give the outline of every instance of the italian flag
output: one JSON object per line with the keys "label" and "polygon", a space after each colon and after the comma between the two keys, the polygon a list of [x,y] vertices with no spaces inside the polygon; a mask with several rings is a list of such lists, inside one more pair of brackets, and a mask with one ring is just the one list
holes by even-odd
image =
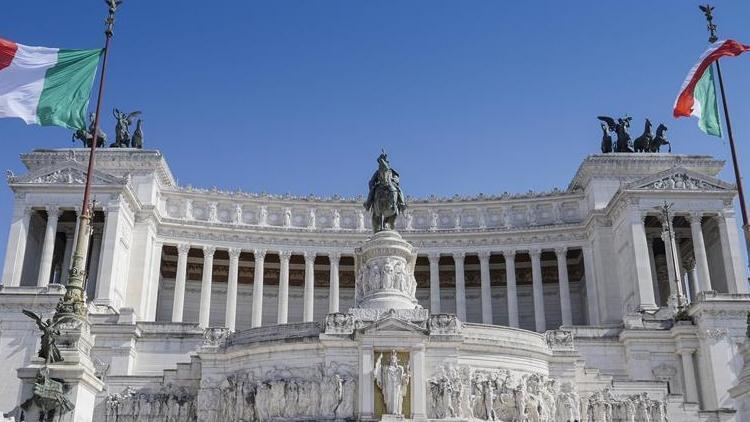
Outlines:
{"label": "italian flag", "polygon": [[61,126],[75,130],[87,128],[85,117],[99,60],[102,50],[66,50],[53,48],[25,46],[0,38],[0,117],[17,117],[22,119],[28,124],[53,125]]}
{"label": "italian flag", "polygon": [[712,64],[722,56],[736,56],[750,50],[750,46],[742,44],[734,40],[722,40],[714,43],[703,53],[698,62],[690,71],[683,83],[679,94],[675,102],[673,113],[675,118],[693,116],[699,119],[698,126],[705,134],[721,137],[721,127]]}

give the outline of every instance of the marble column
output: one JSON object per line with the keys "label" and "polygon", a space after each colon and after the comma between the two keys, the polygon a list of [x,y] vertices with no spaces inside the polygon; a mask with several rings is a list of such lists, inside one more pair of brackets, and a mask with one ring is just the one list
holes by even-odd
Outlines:
{"label": "marble column", "polygon": [[182,243],[177,245],[178,255],[178,260],[176,272],[176,278],[174,290],[172,313],[172,322],[183,322],[184,301],[186,282],[188,253],[191,245]]}
{"label": "marble column", "polygon": [[[62,264],[61,265],[61,271],[60,284],[66,284],[69,276],[69,272],[71,265],[71,261],[73,252],[74,234],[74,229],[64,229],[65,237],[65,247]],[[97,270],[96,277],[98,280],[98,265]],[[100,236],[100,248],[101,246],[101,234]]]}
{"label": "marble column", "polygon": [[746,263],[742,255],[737,227],[737,223],[734,210],[725,210],[718,218],[718,225],[725,271],[727,283],[728,293],[748,293],[748,282],[745,267]]}
{"label": "marble column", "polygon": [[253,290],[252,307],[251,328],[260,327],[262,323],[263,293],[264,281],[264,262],[266,251],[261,249],[256,249],[253,251],[255,260]]}
{"label": "marble column", "polygon": [[241,252],[241,248],[231,248],[228,250],[229,258],[229,269],[226,300],[225,323],[226,328],[231,332],[234,332],[236,328],[236,309],[238,290],[238,277],[239,259]]}
{"label": "marble column", "polygon": [[567,247],[561,247],[555,249],[557,261],[559,281],[560,297],[562,320],[562,326],[573,326],[572,315],[572,311],[567,264]]}
{"label": "marble column", "polygon": [[[60,283],[64,285],[67,283],[69,276],[69,272],[71,265],[71,261],[75,244],[77,240],[78,227],[79,221],[78,222],[79,207],[72,210],[74,219],[73,228],[72,230],[68,229],[65,230],[65,235],[66,239],[61,272]],[[97,266],[96,279],[99,280],[99,266]],[[103,227],[101,231],[103,235]],[[88,272],[91,273],[91,268]]]}
{"label": "marble column", "polygon": [[680,349],[678,352],[681,357],[683,370],[685,393],[685,402],[698,403],[698,393],[695,370],[693,359],[693,350],[687,349]]}
{"label": "marble column", "polygon": [[543,284],[541,268],[541,249],[532,249],[528,252],[531,258],[532,268],[533,301],[534,305],[534,309],[535,327],[536,331],[541,333],[546,331],[546,321],[544,305],[544,299]]}
{"label": "marble column", "polygon": [[[74,215],[75,227],[72,239],[72,250],[75,251],[76,244],[78,239],[78,235],[80,226],[80,221],[79,219],[81,211],[81,207],[75,207],[73,211]],[[109,217],[108,213],[105,212],[105,228]]]}
{"label": "marble column", "polygon": [[156,315],[158,303],[159,286],[161,281],[161,267],[163,247],[163,242],[153,239],[152,246],[150,264],[151,265],[149,271],[145,271],[144,275],[148,277],[146,284],[146,289],[149,293],[149,296],[146,302],[146,314],[144,319],[148,321],[156,321]]}
{"label": "marble column", "polygon": [[277,321],[278,324],[286,324],[288,321],[288,309],[289,287],[289,264],[292,253],[289,251],[279,251],[280,268],[278,298]]}
{"label": "marble column", "polygon": [[511,250],[509,251],[504,251],[503,254],[505,259],[506,273],[506,290],[508,310],[508,322],[509,326],[517,328],[519,327],[518,303],[516,279],[515,260],[516,251]]}
{"label": "marble column", "polygon": [[[30,223],[32,209],[20,203],[21,199],[17,198],[17,203],[14,208],[6,250],[5,261],[2,276],[2,280],[5,286],[19,286],[20,284]],[[67,272],[67,268],[63,268],[63,272]]]}
{"label": "marble column", "polygon": [[37,287],[45,287],[49,284],[57,229],[58,219],[60,212],[59,208],[56,206],[46,206],[47,220],[41,255],[40,264],[37,282]]}
{"label": "marble column", "polygon": [[653,244],[654,238],[647,238],[647,242],[649,257],[649,264],[651,269],[652,281],[655,303],[658,305],[662,303],[660,295],[660,290],[658,284],[658,278],[656,270],[656,263],[655,256],[653,248]]}
{"label": "marble column", "polygon": [[314,293],[314,285],[315,281],[314,276],[314,263],[316,255],[314,252],[307,251],[309,252],[304,252],[305,268],[304,293],[303,318],[303,322],[309,322],[313,321]]}
{"label": "marble column", "polygon": [[329,283],[329,313],[339,312],[339,266],[341,254],[337,252],[333,252],[329,253],[329,268],[330,272]]}
{"label": "marble column", "polygon": [[[91,298],[95,297],[95,295],[99,265],[99,261],[101,254],[102,232],[100,228],[94,228],[92,234],[89,269],[88,274],[88,279],[86,289],[87,297]],[[68,269],[63,266],[61,271],[65,273]]]}
{"label": "marble column", "polygon": [[694,286],[700,290],[694,290],[694,296],[700,291],[711,291],[712,287],[709,270],[704,238],[702,228],[702,215],[699,213],[693,213],[688,218],[690,224],[693,243],[695,262],[695,269],[697,273],[697,283],[693,282]]}
{"label": "marble column", "polygon": [[454,252],[453,254],[455,274],[456,315],[460,321],[466,321],[466,306],[465,283],[464,265],[465,253],[463,252]]}
{"label": "marble column", "polygon": [[678,255],[674,237],[673,234],[671,235],[667,228],[673,232],[673,227],[671,227],[671,222],[662,221],[662,239],[665,246],[666,260],[668,273],[670,292],[670,303],[673,299],[675,306],[679,305],[684,299],[681,276],[681,271],[677,257]]}
{"label": "marble column", "polygon": [[481,290],[482,323],[487,324],[493,324],[492,311],[491,282],[490,275],[490,261],[491,251],[480,251],[479,254],[480,268]]}
{"label": "marble column", "polygon": [[199,327],[204,328],[209,327],[210,319],[210,308],[212,284],[213,262],[213,258],[216,248],[213,246],[204,246],[203,249],[204,259],[202,275],[199,316]]}
{"label": "marble column", "polygon": [[430,272],[430,313],[437,314],[441,313],[440,283],[439,272],[439,263],[440,255],[439,253],[431,252],[428,256]]}
{"label": "marble column", "polygon": [[689,271],[688,275],[690,283],[689,285],[690,293],[690,298],[691,302],[697,298],[697,294],[700,290],[699,282],[699,278],[697,274],[697,264],[694,262],[690,262],[686,265],[688,265]]}
{"label": "marble column", "polygon": [[585,278],[588,325],[600,325],[600,320],[599,303],[597,289],[597,285],[595,280],[595,276],[593,256],[593,252],[591,246],[585,245],[582,249],[584,261],[584,274]]}
{"label": "marble column", "polygon": [[632,210],[630,217],[630,225],[635,256],[635,270],[634,275],[636,279],[631,282],[637,286],[639,304],[638,305],[640,310],[654,310],[658,309],[655,300],[653,282],[652,278],[644,223],[647,215],[637,210]]}

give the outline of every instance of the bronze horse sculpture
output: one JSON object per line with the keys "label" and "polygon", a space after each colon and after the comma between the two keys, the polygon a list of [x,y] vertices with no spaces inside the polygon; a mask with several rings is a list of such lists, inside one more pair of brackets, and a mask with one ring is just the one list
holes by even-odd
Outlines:
{"label": "bronze horse sculpture", "polygon": [[383,151],[378,158],[378,170],[374,173],[369,182],[369,193],[366,202],[363,204],[365,209],[372,212],[372,225],[374,233],[387,230],[395,230],[396,222],[396,218],[405,211],[406,205],[403,194],[400,187],[399,174],[395,170],[390,167],[387,154]]}
{"label": "bronze horse sculpture", "polygon": [[651,152],[650,150],[653,139],[652,128],[652,124],[648,118],[645,121],[645,126],[643,134],[635,139],[633,143],[633,148],[635,152]]}
{"label": "bronze horse sculpture", "polygon": [[602,121],[601,126],[603,134],[602,137],[601,149],[602,153],[611,153],[613,145],[612,142],[612,138],[609,134],[608,125]]}
{"label": "bronze horse sculpture", "polygon": [[[85,148],[91,148],[95,130],[94,123],[94,116],[92,112],[89,117],[89,126],[87,130],[79,129],[74,132],[72,136],[72,141],[75,142],[75,140],[81,140]],[[98,147],[104,146],[107,140],[107,135],[100,129],[98,133],[96,145]]]}
{"label": "bronze horse sculpture", "polygon": [[615,144],[615,152],[633,152],[631,146],[629,130],[630,124],[632,117],[627,117],[615,119],[607,116],[597,116],[597,118],[606,124],[610,132],[617,134],[617,140]]}
{"label": "bronze horse sculpture", "polygon": [[668,145],[668,152],[671,153],[671,143],[666,139],[665,132],[669,129],[663,124],[659,124],[656,130],[656,134],[650,144],[649,149],[650,152],[660,152],[660,148],[664,145]]}

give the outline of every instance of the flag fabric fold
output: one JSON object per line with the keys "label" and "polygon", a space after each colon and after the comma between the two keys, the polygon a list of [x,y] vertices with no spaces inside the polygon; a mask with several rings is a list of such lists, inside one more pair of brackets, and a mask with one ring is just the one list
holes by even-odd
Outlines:
{"label": "flag fabric fold", "polygon": [[85,117],[99,60],[102,53],[102,49],[80,50],[68,50],[53,48],[27,46],[0,38],[0,117],[15,117],[23,119],[27,124],[54,125],[74,129],[85,129],[87,125]]}
{"label": "flag fabric fold", "polygon": [[734,57],[750,50],[750,46],[742,44],[734,40],[722,40],[714,43],[704,52],[688,74],[683,83],[674,105],[673,114],[675,118],[693,116],[699,119],[698,126],[704,133],[715,136],[721,136],[721,126],[712,64],[721,57],[727,56]]}

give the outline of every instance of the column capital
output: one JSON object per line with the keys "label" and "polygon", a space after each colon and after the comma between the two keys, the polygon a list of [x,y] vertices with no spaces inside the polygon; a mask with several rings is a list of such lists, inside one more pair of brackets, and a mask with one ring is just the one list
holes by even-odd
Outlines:
{"label": "column capital", "polygon": [[567,253],[568,249],[568,247],[564,246],[559,247],[555,248],[555,252],[558,257],[565,257]]}
{"label": "column capital", "polygon": [[481,250],[477,253],[480,260],[489,260],[492,254],[492,252],[488,250]]}
{"label": "column capital", "polygon": [[434,252],[430,252],[426,255],[428,256],[428,260],[431,262],[435,261],[437,264],[437,261],[439,261],[441,254],[438,252],[432,251]]}
{"label": "column capital", "polygon": [[460,261],[462,264],[465,258],[466,254],[466,252],[464,251],[453,251],[452,254],[454,261]]}
{"label": "column capital", "polygon": [[531,258],[536,259],[540,258],[542,252],[540,248],[530,248],[528,252]]}
{"label": "column capital", "polygon": [[517,252],[516,250],[504,250],[502,253],[506,260],[506,261],[510,259],[515,259],[515,256]]}
{"label": "column capital", "polygon": [[328,254],[329,260],[332,264],[335,261],[336,264],[338,264],[342,255],[341,252],[337,251],[333,251],[335,252],[329,252]]}
{"label": "column capital", "polygon": [[316,253],[312,251],[304,251],[303,254],[305,261],[310,261],[311,259],[313,262],[316,257]]}
{"label": "column capital", "polygon": [[187,255],[190,249],[191,249],[191,245],[187,243],[179,243],[176,245],[178,252],[179,255]]}
{"label": "column capital", "polygon": [[242,251],[242,249],[240,248],[230,248],[229,247],[228,252],[230,259],[238,259]]}
{"label": "column capital", "polygon": [[208,246],[203,246],[202,250],[203,248],[204,257],[210,257],[212,258],[216,250],[216,247],[214,246],[210,246],[206,245]]}
{"label": "column capital", "polygon": [[280,260],[284,260],[288,261],[291,258],[292,254],[293,254],[291,250],[282,250],[278,252],[278,253]]}
{"label": "column capital", "polygon": [[256,248],[258,249],[253,249],[253,253],[255,261],[265,260],[264,259],[267,252],[267,250],[266,249]]}
{"label": "column capital", "polygon": [[686,355],[689,357],[695,352],[696,352],[696,349],[695,348],[687,347],[678,347],[677,349],[677,353],[683,356]]}
{"label": "column capital", "polygon": [[61,211],[58,205],[49,205],[45,207],[48,217],[49,218],[56,218],[60,215]]}
{"label": "column capital", "polygon": [[701,224],[703,216],[703,212],[691,212],[691,213],[686,216],[686,217],[690,223],[691,224]]}

